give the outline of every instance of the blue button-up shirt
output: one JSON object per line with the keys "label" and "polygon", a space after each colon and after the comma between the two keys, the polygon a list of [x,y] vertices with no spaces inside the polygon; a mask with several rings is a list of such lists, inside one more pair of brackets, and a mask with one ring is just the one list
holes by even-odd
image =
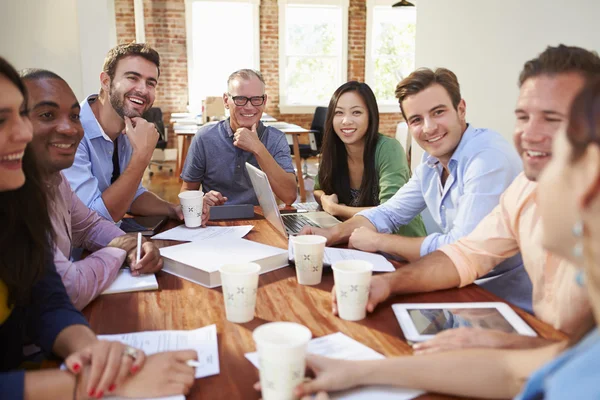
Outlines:
{"label": "blue button-up shirt", "polygon": [[[109,221],[113,220],[102,198],[102,194],[111,184],[111,179],[113,171],[113,164],[112,160],[114,148],[114,143],[103,130],[96,118],[89,104],[96,100],[97,95],[91,95],[81,103],[80,119],[85,132],[83,140],[80,142],[73,165],[63,171],[73,190],[87,207],[95,211]],[[117,139],[119,166],[122,174],[129,164],[132,154],[132,147],[126,135],[122,134]],[[140,182],[134,197],[134,200],[146,191]]]}
{"label": "blue button-up shirt", "polygon": [[[420,249],[420,255],[423,256],[470,233],[479,223],[499,202],[500,196],[522,170],[522,161],[512,145],[496,132],[486,129],[478,129],[468,125],[459,144],[448,163],[449,174],[443,186],[442,181],[443,167],[438,159],[426,153],[410,180],[387,202],[375,208],[357,213],[367,219],[382,233],[392,233],[399,227],[406,224],[427,207],[434,221],[442,233],[432,233],[425,237]],[[503,274],[503,279],[486,282],[482,286],[496,294],[526,309],[531,311],[531,283],[522,265],[520,253],[500,264],[484,278],[496,277]]]}
{"label": "blue button-up shirt", "polygon": [[[202,184],[202,189],[204,193],[214,190],[219,192],[228,199],[227,204],[259,204],[245,166],[247,162],[260,169],[257,161],[253,154],[233,146],[233,132],[228,119],[218,123],[202,127],[195,136],[186,157],[181,177],[186,182],[198,182]],[[260,140],[274,159],[284,171],[294,173],[290,150],[284,133],[273,127],[265,127],[261,122],[257,128],[257,132]],[[272,186],[277,182],[271,182]]]}

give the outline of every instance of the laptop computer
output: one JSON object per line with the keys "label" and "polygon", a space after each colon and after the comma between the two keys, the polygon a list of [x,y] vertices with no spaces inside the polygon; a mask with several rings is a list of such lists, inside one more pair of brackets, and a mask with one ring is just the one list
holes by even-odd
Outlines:
{"label": "laptop computer", "polygon": [[261,170],[246,162],[246,168],[265,218],[279,231],[287,238],[289,234],[297,234],[304,226],[309,225],[324,228],[328,228],[342,222],[324,211],[287,214],[282,215],[279,210],[274,194],[269,183],[267,175]]}

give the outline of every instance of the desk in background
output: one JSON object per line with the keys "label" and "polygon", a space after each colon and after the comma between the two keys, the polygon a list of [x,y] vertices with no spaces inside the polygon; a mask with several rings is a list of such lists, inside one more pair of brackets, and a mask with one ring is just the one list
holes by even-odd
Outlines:
{"label": "desk in background", "polygon": [[[414,295],[396,296],[381,305],[364,320],[356,322],[344,321],[332,315],[330,294],[333,284],[332,269],[325,270],[322,283],[316,286],[297,285],[294,268],[286,267],[260,276],[255,319],[247,324],[235,324],[226,320],[221,288],[209,289],[163,272],[157,273],[160,291],[126,293],[100,296],[83,310],[93,330],[99,334],[109,334],[158,330],[189,330],[213,324],[217,325],[220,366],[220,374],[212,377],[197,379],[187,399],[257,399],[261,396],[251,388],[258,379],[258,372],[243,355],[256,350],[251,333],[258,326],[270,321],[293,321],[307,326],[315,338],[340,331],[386,356],[411,355],[412,349],[403,339],[402,332],[391,308],[393,303],[501,301],[501,299],[475,285],[462,288]],[[287,249],[287,242],[262,216],[256,215],[257,219],[215,223],[209,225],[239,225],[252,224],[255,228],[245,237],[250,240]],[[516,312],[541,336],[549,339],[562,340],[565,336],[524,311],[515,308]],[[427,394],[418,399],[451,399],[455,397]],[[178,244],[177,241],[153,241],[160,247]],[[177,223],[170,220],[165,229],[173,228]],[[260,213],[258,206],[254,211]],[[393,262],[396,267],[401,264]]]}

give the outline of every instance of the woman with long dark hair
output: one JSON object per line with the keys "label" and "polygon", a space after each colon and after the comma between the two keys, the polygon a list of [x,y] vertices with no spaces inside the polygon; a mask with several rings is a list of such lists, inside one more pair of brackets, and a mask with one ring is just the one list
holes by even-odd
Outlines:
{"label": "woman with long dark hair", "polygon": [[[342,219],[350,218],[360,211],[383,203],[393,196],[409,179],[410,173],[405,153],[399,142],[378,133],[379,125],[379,115],[376,99],[370,87],[365,83],[350,81],[339,87],[334,93],[329,104],[325,125],[321,160],[318,177],[315,181],[315,198],[322,206],[325,211]],[[426,232],[419,216],[398,231],[405,236],[425,236]]]}
{"label": "woman with long dark hair", "polygon": [[[0,57],[0,220],[2,224],[0,231],[0,399],[64,399],[101,398],[105,393],[133,397],[164,396],[186,392],[194,381],[194,369],[185,364],[186,359],[196,358],[195,351],[163,353],[146,358],[143,352],[120,343],[98,340],[81,314],[73,307],[52,261],[52,229],[47,207],[46,188],[32,151],[26,146],[32,140],[32,126],[27,116],[26,90],[14,68]],[[66,371],[52,369],[28,372],[18,369],[22,361],[23,346],[32,341],[46,353],[65,358]]]}

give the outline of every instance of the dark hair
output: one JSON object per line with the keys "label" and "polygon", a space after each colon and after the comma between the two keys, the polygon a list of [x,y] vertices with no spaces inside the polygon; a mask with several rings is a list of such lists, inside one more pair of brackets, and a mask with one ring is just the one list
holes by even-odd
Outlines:
{"label": "dark hair", "polygon": [[319,168],[318,178],[322,190],[328,194],[336,193],[340,203],[349,204],[351,200],[349,171],[346,147],[333,129],[333,119],[339,98],[345,93],[354,91],[361,96],[367,107],[369,122],[365,136],[365,145],[363,155],[364,170],[360,189],[361,189],[358,206],[363,207],[378,205],[378,200],[375,196],[378,191],[378,179],[375,164],[375,153],[378,140],[379,116],[376,98],[370,87],[365,83],[350,81],[339,87],[334,93],[330,101],[325,122],[321,164]]}
{"label": "dark hair", "polygon": [[572,146],[572,157],[575,161],[583,155],[588,145],[592,143],[600,144],[600,72],[595,79],[585,86],[575,98],[572,103],[567,130],[567,137]]}
{"label": "dark hair", "polygon": [[131,43],[127,44],[120,44],[110,50],[105,59],[103,67],[103,71],[108,74],[112,81],[114,78],[118,62],[123,58],[131,56],[139,56],[155,64],[158,70],[158,76],[160,76],[160,57],[158,52],[145,43]]}
{"label": "dark hair", "polygon": [[[43,180],[30,146],[27,146],[23,160],[23,168],[26,178],[25,184],[18,189],[0,192],[0,219],[3,224],[0,234],[0,278],[7,286],[9,295],[8,300],[8,306],[28,304],[33,285],[39,280],[43,273],[46,262],[50,262],[52,237],[52,226],[48,212],[47,199],[44,188]],[[4,76],[19,88],[26,102],[27,96],[26,89],[17,72],[10,64],[0,57],[0,75]]]}
{"label": "dark hair", "polygon": [[434,71],[428,68],[419,68],[411,73],[411,74],[398,83],[395,92],[396,97],[399,101],[401,112],[406,121],[406,116],[403,109],[402,104],[406,97],[419,93],[434,84],[439,84],[446,90],[451,100],[454,109],[457,110],[461,99],[460,87],[456,75],[451,71],[445,68],[438,68]]}
{"label": "dark hair", "polygon": [[57,79],[62,81],[66,83],[62,77],[55,73],[51,71],[43,69],[32,68],[28,68],[20,71],[20,76],[23,81],[29,80],[50,79]]}
{"label": "dark hair", "polygon": [[541,75],[550,75],[573,72],[581,73],[586,78],[590,78],[600,73],[600,59],[596,52],[587,50],[579,47],[560,44],[556,47],[549,46],[538,57],[526,62],[519,77],[519,88],[527,79]]}

